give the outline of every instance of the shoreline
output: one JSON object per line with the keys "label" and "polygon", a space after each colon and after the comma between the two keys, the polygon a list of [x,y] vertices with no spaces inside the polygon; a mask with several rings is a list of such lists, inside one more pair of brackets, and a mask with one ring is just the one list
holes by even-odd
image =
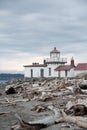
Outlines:
{"label": "shoreline", "polygon": [[[16,124],[20,124],[15,116],[16,112],[17,113],[21,116],[24,121],[29,122],[27,121],[32,121],[44,118],[48,116],[53,115],[53,112],[47,109],[46,108],[47,106],[52,105],[56,107],[56,108],[63,109],[65,108],[67,103],[70,101],[77,102],[76,94],[70,93],[69,94],[70,90],[66,92],[66,88],[71,85],[72,81],[74,84],[74,80],[70,80],[66,82],[66,79],[59,79],[55,78],[47,79],[32,79],[24,78],[22,79],[18,79],[12,80],[8,82],[2,83],[2,87],[0,86],[2,94],[0,97],[0,112],[9,112],[6,114],[7,113],[0,115],[0,128],[3,130],[7,130],[12,129],[10,128]],[[52,129],[59,130],[69,130],[80,129],[78,126],[74,125],[64,122],[65,123],[53,124],[46,128],[43,129],[46,130],[54,130]],[[5,92],[5,88],[9,86],[10,87],[12,86],[16,91],[16,93],[12,94],[6,94]],[[40,110],[39,108],[35,110],[34,107],[37,107],[35,106],[40,106]],[[82,100],[82,96],[80,97],[79,95],[79,99],[81,98]],[[84,100],[87,97],[83,97]],[[80,93],[79,94],[80,96]],[[44,108],[45,107],[45,110]]]}

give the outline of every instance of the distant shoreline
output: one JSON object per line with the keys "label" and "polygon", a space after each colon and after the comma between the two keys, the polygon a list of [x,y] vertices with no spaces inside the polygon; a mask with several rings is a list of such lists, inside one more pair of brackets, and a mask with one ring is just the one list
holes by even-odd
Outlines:
{"label": "distant shoreline", "polygon": [[4,82],[10,80],[18,78],[24,78],[24,75],[22,74],[13,74],[4,73],[0,74],[0,82]]}

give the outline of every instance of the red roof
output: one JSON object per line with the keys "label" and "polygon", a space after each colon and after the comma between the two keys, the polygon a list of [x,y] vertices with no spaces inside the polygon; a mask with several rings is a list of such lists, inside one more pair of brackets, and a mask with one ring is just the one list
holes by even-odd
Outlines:
{"label": "red roof", "polygon": [[55,46],[54,49],[50,52],[53,53],[59,53],[61,52],[57,50]]}
{"label": "red roof", "polygon": [[80,63],[76,66],[75,70],[87,70],[87,63]]}
{"label": "red roof", "polygon": [[69,70],[74,67],[70,66],[72,65],[63,65],[59,66],[55,69],[56,71]]}

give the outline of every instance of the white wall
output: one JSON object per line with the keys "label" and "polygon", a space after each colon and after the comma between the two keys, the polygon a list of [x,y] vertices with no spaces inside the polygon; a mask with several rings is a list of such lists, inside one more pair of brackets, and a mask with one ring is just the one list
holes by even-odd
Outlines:
{"label": "white wall", "polygon": [[70,70],[68,74],[68,77],[74,77],[75,73],[74,75],[74,68],[70,69]]}
{"label": "white wall", "polygon": [[30,68],[29,67],[25,67],[24,73],[24,77],[31,77],[30,74]]}
{"label": "white wall", "polygon": [[65,71],[60,71],[60,77],[65,77]]}
{"label": "white wall", "polygon": [[[58,76],[58,71],[55,71],[55,68],[59,65],[55,64],[50,64],[47,66],[46,77],[59,77]],[[51,75],[49,76],[49,68],[51,68]]]}
{"label": "white wall", "polygon": [[[41,77],[40,72],[41,69],[45,70],[44,71],[44,77],[54,77],[58,77],[58,71],[55,71],[55,68],[59,65],[55,64],[50,64],[46,67],[25,67],[25,77],[31,77],[31,68],[33,71],[33,77]],[[51,68],[51,75],[49,76],[49,68]]]}
{"label": "white wall", "polygon": [[[68,71],[67,72],[67,77],[74,77],[74,68],[73,68]],[[66,75],[65,74],[65,70],[60,72],[60,77],[65,77]]]}
{"label": "white wall", "polygon": [[40,70],[43,69],[44,71],[44,77],[46,72],[46,67],[25,67],[25,77],[31,77],[31,68],[33,71],[33,77],[40,77]]}
{"label": "white wall", "polygon": [[[33,71],[33,77],[41,77],[40,70],[43,69],[44,71],[44,77],[57,77],[59,76],[58,73],[58,71],[55,71],[55,68],[59,66],[56,64],[48,64],[48,66],[46,67],[25,67],[25,77],[31,77],[31,68]],[[77,73],[73,70],[75,69],[73,68],[68,71],[67,72],[67,77],[75,77],[73,76]],[[65,77],[65,71],[61,71],[60,74],[60,77]],[[51,68],[51,75],[49,76],[49,68]],[[78,72],[78,73],[82,73],[80,72],[82,71]]]}

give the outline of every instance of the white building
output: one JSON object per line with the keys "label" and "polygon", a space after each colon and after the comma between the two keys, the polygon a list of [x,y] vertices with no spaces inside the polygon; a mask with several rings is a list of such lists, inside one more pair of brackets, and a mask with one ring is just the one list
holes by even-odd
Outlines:
{"label": "white building", "polygon": [[74,64],[74,60],[72,57],[70,64],[71,65],[66,65],[67,61],[67,59],[65,58],[60,58],[60,51],[57,50],[55,46],[54,49],[50,52],[50,56],[49,60],[48,58],[43,61],[43,64],[36,63],[32,63],[32,65],[27,65],[23,66],[25,67],[25,77],[29,77],[30,78],[35,77],[39,78],[37,77],[73,77],[77,75],[78,74],[85,72],[87,73],[87,63],[79,63],[76,67]]}
{"label": "white building", "polygon": [[58,77],[58,71],[55,70],[58,66],[63,65],[66,63],[67,63],[67,59],[65,58],[60,58],[60,51],[57,50],[55,46],[54,49],[50,52],[50,56],[49,60],[48,58],[44,60],[43,64],[36,63],[32,63],[32,65],[27,65],[23,66],[25,67],[25,77]]}
{"label": "white building", "polygon": [[74,73],[75,76],[81,73],[87,73],[87,63],[79,63],[75,68],[74,72],[75,74]]}
{"label": "white building", "polygon": [[74,77],[74,70],[75,66],[74,63],[74,59],[72,57],[70,65],[61,65],[59,66],[54,70],[58,71],[59,75],[59,77]]}

